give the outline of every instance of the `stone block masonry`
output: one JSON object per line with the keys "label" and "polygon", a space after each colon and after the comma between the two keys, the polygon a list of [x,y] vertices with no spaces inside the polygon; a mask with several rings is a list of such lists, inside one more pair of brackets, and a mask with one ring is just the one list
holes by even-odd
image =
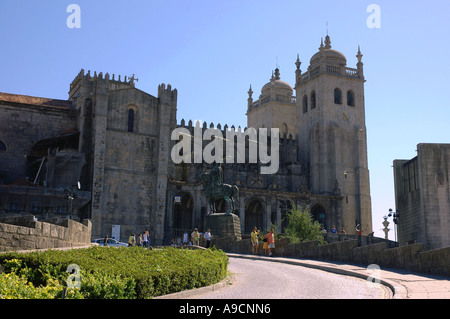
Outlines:
{"label": "stone block masonry", "polygon": [[92,224],[90,220],[85,220],[82,224],[73,220],[65,220],[59,221],[55,219],[45,221],[38,221],[34,220],[34,216],[30,216],[6,218],[0,219],[0,251],[28,250],[76,247],[84,246],[90,244]]}

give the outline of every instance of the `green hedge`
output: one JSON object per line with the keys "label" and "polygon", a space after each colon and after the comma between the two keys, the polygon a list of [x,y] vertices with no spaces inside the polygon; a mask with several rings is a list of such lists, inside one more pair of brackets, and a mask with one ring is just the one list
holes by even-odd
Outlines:
{"label": "green hedge", "polygon": [[[0,254],[0,269],[4,271],[0,275],[0,295],[4,298],[62,298],[69,276],[74,277],[79,276],[81,288],[67,288],[65,298],[148,298],[214,284],[225,278],[227,274],[228,258],[222,251],[213,249],[201,250],[179,249],[170,247],[159,249],[150,250],[139,247],[93,247],[86,249],[76,249],[65,251],[50,250],[43,252],[33,252],[24,254],[14,253]],[[70,264],[78,265],[79,273],[70,275],[66,270]]]}

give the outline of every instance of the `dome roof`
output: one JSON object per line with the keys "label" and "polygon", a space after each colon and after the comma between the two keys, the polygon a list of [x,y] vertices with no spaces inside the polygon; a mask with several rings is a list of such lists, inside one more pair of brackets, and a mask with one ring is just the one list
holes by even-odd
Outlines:
{"label": "dome roof", "polygon": [[325,47],[322,42],[318,52],[313,55],[310,60],[310,64],[317,63],[320,58],[324,58],[328,62],[330,62],[334,64],[346,64],[347,62],[346,57],[340,52],[331,48],[331,44],[330,37],[327,35],[325,38]]}
{"label": "dome roof", "polygon": [[329,58],[334,59],[339,59],[346,63],[347,61],[345,55],[340,52],[336,50],[330,49],[322,49],[322,50],[318,52],[311,57],[310,64],[311,64],[321,57]]}
{"label": "dome roof", "polygon": [[280,80],[280,75],[278,67],[277,69],[276,67],[275,72],[270,81],[264,85],[261,91],[262,95],[270,95],[270,91],[273,87],[276,91],[280,91],[283,93],[290,93],[294,92],[292,86],[288,83],[284,81]]}
{"label": "dome roof", "polygon": [[269,82],[263,86],[262,91],[264,91],[273,87],[275,87],[275,89],[284,89],[288,90],[293,91],[293,90],[292,86],[288,83],[284,81],[280,80],[276,80]]}

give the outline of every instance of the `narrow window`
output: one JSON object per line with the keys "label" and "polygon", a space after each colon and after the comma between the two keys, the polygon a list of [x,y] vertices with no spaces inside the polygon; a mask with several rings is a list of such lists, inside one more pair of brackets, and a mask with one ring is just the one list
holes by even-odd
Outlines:
{"label": "narrow window", "polygon": [[334,91],[334,103],[337,104],[342,104],[342,97],[341,90],[338,88],[337,87]]}
{"label": "narrow window", "polygon": [[311,94],[311,109],[317,108],[316,107],[316,95],[315,91],[312,91]]}
{"label": "narrow window", "polygon": [[307,97],[308,96],[304,95],[303,100],[303,113],[306,113],[308,109],[308,102]]}
{"label": "narrow window", "polygon": [[347,105],[350,106],[355,106],[354,95],[355,94],[351,91],[348,91],[347,94]]}
{"label": "narrow window", "polygon": [[128,112],[128,132],[134,132],[134,127],[135,115],[135,111],[133,109],[129,109]]}

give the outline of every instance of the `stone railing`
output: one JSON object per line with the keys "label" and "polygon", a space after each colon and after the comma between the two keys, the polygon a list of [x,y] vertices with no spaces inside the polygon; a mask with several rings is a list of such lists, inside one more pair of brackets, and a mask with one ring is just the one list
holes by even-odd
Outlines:
{"label": "stone railing", "polygon": [[299,84],[300,83],[307,81],[322,73],[337,75],[353,78],[360,79],[358,78],[363,78],[358,69],[353,68],[336,66],[332,65],[325,65],[325,68],[321,68],[321,66],[318,66],[299,75],[297,80]]}

